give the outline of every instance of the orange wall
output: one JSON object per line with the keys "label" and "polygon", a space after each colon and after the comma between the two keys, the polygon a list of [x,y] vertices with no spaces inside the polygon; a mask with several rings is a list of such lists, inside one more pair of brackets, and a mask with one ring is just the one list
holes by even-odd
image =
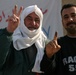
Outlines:
{"label": "orange wall", "polygon": [[76,0],[62,0],[62,4],[71,3],[76,4]]}

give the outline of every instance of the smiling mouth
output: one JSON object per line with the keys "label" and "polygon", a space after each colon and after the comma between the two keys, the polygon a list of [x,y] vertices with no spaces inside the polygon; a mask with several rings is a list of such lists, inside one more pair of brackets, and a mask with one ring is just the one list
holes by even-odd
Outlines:
{"label": "smiling mouth", "polygon": [[71,22],[67,24],[67,26],[76,25],[76,22]]}
{"label": "smiling mouth", "polygon": [[30,27],[27,29],[31,30],[35,30],[37,28]]}
{"label": "smiling mouth", "polygon": [[71,26],[76,25],[76,24],[68,24]]}

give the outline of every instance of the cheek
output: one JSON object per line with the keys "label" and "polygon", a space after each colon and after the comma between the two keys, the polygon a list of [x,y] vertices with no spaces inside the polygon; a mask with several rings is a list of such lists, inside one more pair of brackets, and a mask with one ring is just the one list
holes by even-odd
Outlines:
{"label": "cheek", "polygon": [[36,24],[36,28],[39,28],[40,24]]}
{"label": "cheek", "polygon": [[66,21],[62,20],[63,27],[64,26],[66,25]]}
{"label": "cheek", "polygon": [[28,21],[24,21],[25,26],[28,27],[29,23]]}

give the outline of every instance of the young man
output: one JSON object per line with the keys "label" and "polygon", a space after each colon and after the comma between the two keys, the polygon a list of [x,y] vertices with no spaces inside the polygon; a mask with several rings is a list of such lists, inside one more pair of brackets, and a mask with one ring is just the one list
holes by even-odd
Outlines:
{"label": "young man", "polygon": [[[41,70],[43,70],[44,74],[45,75],[76,75],[76,5],[72,4],[67,4],[63,5],[63,6],[61,10],[62,23],[64,28],[66,29],[67,34],[65,36],[61,37],[58,39],[57,38],[57,32],[55,35],[53,40],[47,44],[44,56],[42,61],[41,62]],[[58,48],[59,46],[60,48],[60,49]]]}
{"label": "young man", "polygon": [[[8,24],[8,25],[5,29],[1,29],[0,32],[0,75],[39,75],[43,72],[41,71],[40,70],[40,63],[42,59],[44,53],[45,43],[47,39],[43,32],[41,28],[42,28],[43,15],[41,10],[36,6],[38,5],[32,5],[27,7],[24,9],[24,11],[22,7],[20,7],[20,9],[17,13],[17,6],[14,7],[12,16],[9,16],[7,20]],[[21,11],[23,10],[23,12]],[[21,17],[20,15],[21,13]],[[22,18],[19,18],[20,17]]]}

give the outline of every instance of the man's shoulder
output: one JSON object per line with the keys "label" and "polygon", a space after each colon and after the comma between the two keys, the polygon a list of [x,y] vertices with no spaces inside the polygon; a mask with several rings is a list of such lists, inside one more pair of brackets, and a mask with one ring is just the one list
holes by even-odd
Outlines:
{"label": "man's shoulder", "polygon": [[58,37],[58,40],[63,40],[67,38],[67,35],[63,35],[65,36]]}
{"label": "man's shoulder", "polygon": [[61,44],[65,43],[67,40],[67,35],[63,36],[58,38],[58,43]]}
{"label": "man's shoulder", "polygon": [[6,28],[2,28],[1,30],[0,28],[0,35],[3,34],[8,35],[6,36],[10,36],[14,33],[9,33]]}

